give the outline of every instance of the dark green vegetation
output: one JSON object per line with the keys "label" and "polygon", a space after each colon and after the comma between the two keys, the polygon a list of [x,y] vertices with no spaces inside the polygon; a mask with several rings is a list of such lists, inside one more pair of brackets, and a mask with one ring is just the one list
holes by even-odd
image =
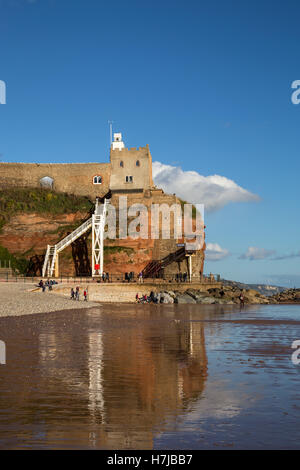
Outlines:
{"label": "dark green vegetation", "polygon": [[18,188],[14,189],[9,189],[0,191],[0,228],[7,222],[12,214],[20,212],[27,213],[35,213],[56,215],[70,213],[76,211],[89,212],[93,209],[93,204],[87,197],[83,197],[61,193],[57,193],[53,191],[42,189],[27,189]]}
{"label": "dark green vegetation", "polygon": [[123,252],[125,252],[129,255],[133,253],[134,251],[134,249],[129,247],[119,246],[104,246],[104,253],[108,255]]}
{"label": "dark green vegetation", "polygon": [[22,273],[22,274],[27,272],[28,266],[28,260],[24,258],[20,257],[16,257],[10,253],[7,249],[0,245],[0,259],[2,263],[6,261],[7,267],[10,260],[10,265],[12,269],[16,272]]}
{"label": "dark green vegetation", "polygon": [[[191,204],[186,201],[179,199],[180,201],[182,213],[183,216],[184,214],[184,205],[187,204]],[[197,210],[195,206],[193,204],[192,206],[192,219],[196,219]]]}
{"label": "dark green vegetation", "polygon": [[[86,197],[82,197],[63,193],[58,193],[54,191],[36,188],[18,188],[14,189],[0,190],[0,232],[5,224],[7,224],[12,216],[18,213],[37,213],[43,215],[56,215],[72,213],[78,211],[86,213],[91,212],[94,206],[92,202]],[[26,258],[26,252],[20,257],[12,254],[5,248],[0,245],[0,260],[5,261],[10,261],[12,269],[23,274],[27,272],[29,262]],[[80,223],[72,225],[60,227],[57,231],[58,235],[62,236],[66,232],[74,230]]]}

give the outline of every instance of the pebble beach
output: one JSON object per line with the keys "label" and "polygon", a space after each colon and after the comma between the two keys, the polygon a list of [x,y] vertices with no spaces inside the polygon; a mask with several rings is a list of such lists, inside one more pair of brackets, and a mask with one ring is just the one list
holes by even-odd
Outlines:
{"label": "pebble beach", "polygon": [[82,297],[80,301],[74,301],[70,300],[69,295],[62,296],[57,294],[53,291],[49,292],[48,289],[44,293],[33,284],[29,283],[2,282],[0,285],[0,317],[30,315],[30,314],[45,313],[73,309],[87,308],[100,305],[94,302],[84,302]]}

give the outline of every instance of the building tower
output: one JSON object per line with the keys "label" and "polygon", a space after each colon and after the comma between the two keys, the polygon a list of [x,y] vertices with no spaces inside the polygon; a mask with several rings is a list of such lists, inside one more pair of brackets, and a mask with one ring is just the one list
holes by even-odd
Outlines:
{"label": "building tower", "polygon": [[124,142],[122,140],[122,134],[120,133],[114,133],[114,135],[112,145],[112,150],[117,150],[115,149],[123,150],[121,149],[125,148]]}

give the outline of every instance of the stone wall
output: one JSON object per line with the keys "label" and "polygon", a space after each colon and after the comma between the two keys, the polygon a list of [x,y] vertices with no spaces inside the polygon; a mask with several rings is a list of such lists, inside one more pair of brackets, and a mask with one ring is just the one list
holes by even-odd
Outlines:
{"label": "stone wall", "polygon": [[[93,199],[98,196],[103,197],[110,190],[120,190],[124,192],[138,190],[145,190],[153,187],[152,174],[152,159],[148,144],[146,147],[117,150],[111,150],[110,157],[110,163],[83,163],[61,164],[15,163],[0,163],[0,189],[12,187],[41,187],[41,179],[47,177],[53,179],[53,188],[55,191],[87,196]],[[93,180],[95,176],[101,176],[102,180],[102,184],[94,184]],[[126,176],[132,178],[132,181],[126,182]]]}
{"label": "stone wall", "polygon": [[[11,188],[41,187],[40,180],[45,177],[49,177],[53,179],[53,190],[60,192],[64,192],[77,195],[88,196],[94,200],[97,196],[103,197],[109,190],[111,167],[110,163],[102,164],[96,163],[50,164],[12,163],[0,163],[0,189]],[[94,184],[93,181],[94,176],[102,176],[102,184]]]}
{"label": "stone wall", "polygon": [[[152,291],[156,293],[164,291],[173,291],[184,292],[189,288],[205,292],[210,288],[221,288],[221,283],[214,282],[208,283],[196,283],[191,284],[187,283],[150,283],[145,280],[145,283],[141,284],[137,283],[113,283],[87,284],[89,295],[89,301],[106,302],[135,303],[135,297],[137,292],[140,297],[145,294],[149,296],[150,292]],[[69,297],[72,284],[62,284],[55,288],[55,294],[64,295]]]}

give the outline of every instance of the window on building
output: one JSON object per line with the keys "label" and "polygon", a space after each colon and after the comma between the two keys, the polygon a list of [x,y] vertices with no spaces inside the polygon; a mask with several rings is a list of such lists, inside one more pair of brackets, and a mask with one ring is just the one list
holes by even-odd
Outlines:
{"label": "window on building", "polygon": [[140,162],[138,159],[136,162],[136,166],[139,167],[140,167]]}
{"label": "window on building", "polygon": [[124,165],[123,161],[120,161],[120,167],[122,167],[123,169]]}
{"label": "window on building", "polygon": [[102,177],[100,176],[94,176],[93,181],[94,184],[102,184]]}
{"label": "window on building", "polygon": [[128,183],[132,183],[133,181],[133,177],[131,176],[126,176],[126,182]]}
{"label": "window on building", "polygon": [[41,187],[48,189],[53,189],[54,181],[54,179],[48,176],[46,176],[40,179],[40,183]]}

